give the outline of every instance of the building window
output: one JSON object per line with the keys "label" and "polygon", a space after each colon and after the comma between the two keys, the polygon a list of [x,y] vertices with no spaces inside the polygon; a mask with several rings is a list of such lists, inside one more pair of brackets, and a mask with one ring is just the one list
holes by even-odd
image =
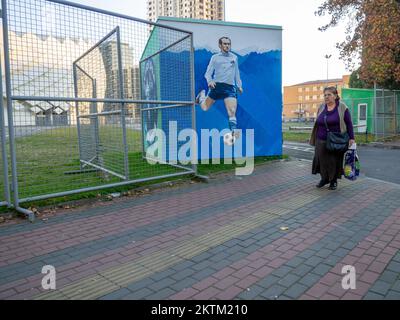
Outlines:
{"label": "building window", "polygon": [[299,89],[298,87],[298,92],[302,92],[303,90],[304,89],[300,87]]}
{"label": "building window", "polygon": [[303,101],[303,96],[299,96],[299,101]]}
{"label": "building window", "polygon": [[305,89],[306,92],[309,92],[310,90],[309,86],[308,88],[307,86]]}

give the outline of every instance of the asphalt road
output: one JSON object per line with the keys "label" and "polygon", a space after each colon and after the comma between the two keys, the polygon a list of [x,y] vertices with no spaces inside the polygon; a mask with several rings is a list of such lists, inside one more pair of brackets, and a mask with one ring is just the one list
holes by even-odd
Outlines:
{"label": "asphalt road", "polygon": [[[368,177],[398,184],[400,184],[400,149],[387,149],[368,146],[358,146],[358,154],[360,158],[361,169],[361,173]],[[312,161],[314,154],[314,148],[308,144],[291,142],[284,142],[283,150],[284,154],[287,154],[292,157],[305,160]]]}

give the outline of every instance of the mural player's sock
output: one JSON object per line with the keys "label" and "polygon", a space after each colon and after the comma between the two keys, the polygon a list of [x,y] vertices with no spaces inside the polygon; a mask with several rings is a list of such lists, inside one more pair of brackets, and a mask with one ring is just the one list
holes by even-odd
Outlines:
{"label": "mural player's sock", "polygon": [[228,121],[229,127],[229,128],[232,132],[233,131],[237,128],[237,121],[236,117],[229,117],[229,123]]}

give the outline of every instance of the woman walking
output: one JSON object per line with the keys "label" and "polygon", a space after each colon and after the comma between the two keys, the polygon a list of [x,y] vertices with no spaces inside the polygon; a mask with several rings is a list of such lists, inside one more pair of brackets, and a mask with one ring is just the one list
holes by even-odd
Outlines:
{"label": "woman walking", "polygon": [[349,136],[349,147],[355,142],[353,126],[350,113],[346,105],[341,101],[336,88],[332,86],[324,89],[324,97],[325,103],[320,106],[311,136],[310,140],[310,144],[316,147],[312,167],[312,174],[320,174],[321,178],[320,182],[315,187],[321,188],[329,183],[329,189],[334,191],[337,187],[337,179],[341,179],[343,172],[343,160],[344,152],[334,152],[327,150],[326,143],[328,130],[332,132],[344,133],[347,132]]}

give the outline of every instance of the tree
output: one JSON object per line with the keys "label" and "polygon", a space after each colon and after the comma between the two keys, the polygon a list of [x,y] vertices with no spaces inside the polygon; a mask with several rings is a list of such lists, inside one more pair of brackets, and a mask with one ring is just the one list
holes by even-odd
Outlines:
{"label": "tree", "polygon": [[328,14],[332,17],[330,21],[327,25],[321,27],[320,30],[324,31],[331,27],[335,26],[341,21],[347,18],[346,38],[342,43],[338,43],[337,47],[340,51],[340,58],[345,61],[347,69],[354,69],[357,60],[361,58],[361,66],[359,72],[360,79],[364,81],[366,85],[371,86],[375,82],[379,85],[388,88],[400,88],[400,1],[396,0],[325,0],[316,13],[319,17]]}
{"label": "tree", "polygon": [[358,69],[352,72],[350,76],[349,83],[349,87],[352,88],[370,89],[374,87],[373,86],[366,83],[360,78],[360,68],[358,68]]}

